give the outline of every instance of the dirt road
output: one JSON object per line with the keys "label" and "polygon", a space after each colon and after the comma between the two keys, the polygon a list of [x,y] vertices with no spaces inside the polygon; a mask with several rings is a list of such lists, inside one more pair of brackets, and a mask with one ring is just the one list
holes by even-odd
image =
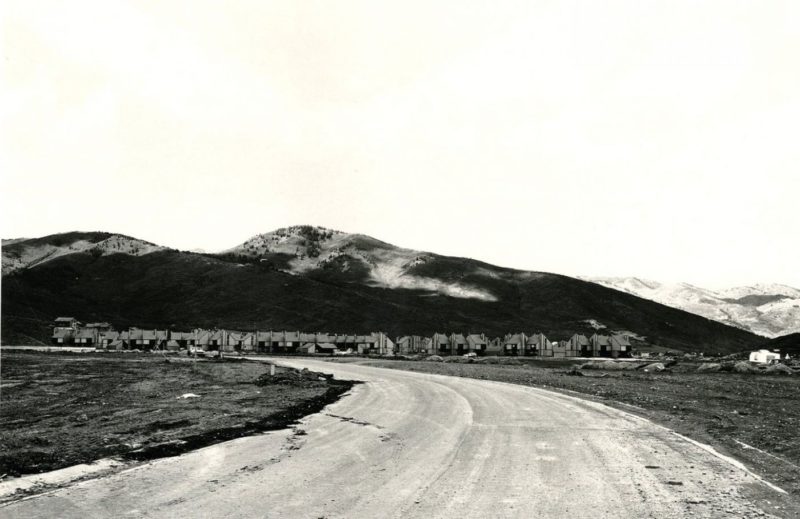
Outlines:
{"label": "dirt road", "polygon": [[300,517],[304,518],[411,517],[575,517],[748,517],[762,514],[745,496],[743,491],[776,492],[743,470],[659,426],[602,405],[527,387],[293,358],[282,363],[366,381],[339,402],[306,419],[297,429],[235,440],[173,458],[163,459],[106,477],[85,482],[0,508],[0,517]]}

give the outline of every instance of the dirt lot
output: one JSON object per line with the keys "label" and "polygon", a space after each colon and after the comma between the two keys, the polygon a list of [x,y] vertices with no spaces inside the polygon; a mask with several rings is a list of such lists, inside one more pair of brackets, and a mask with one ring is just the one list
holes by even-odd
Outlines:
{"label": "dirt lot", "polygon": [[275,377],[269,377],[269,365],[253,362],[192,361],[188,359],[147,354],[114,354],[45,353],[3,350],[0,362],[0,476],[14,476],[48,471],[111,456],[140,460],[176,454],[214,443],[263,431],[283,428],[305,415],[316,412],[348,390],[353,383],[326,379],[316,374],[295,372],[279,368]]}
{"label": "dirt lot", "polygon": [[755,471],[800,498],[800,376],[773,376],[731,373],[696,373],[697,363],[680,363],[667,372],[581,370],[584,376],[568,375],[575,363],[567,361],[547,361],[529,362],[519,365],[489,365],[481,363],[452,363],[413,361],[369,361],[369,364],[398,369],[499,381],[578,392],[622,409],[642,415],[694,439],[708,443],[741,460]]}

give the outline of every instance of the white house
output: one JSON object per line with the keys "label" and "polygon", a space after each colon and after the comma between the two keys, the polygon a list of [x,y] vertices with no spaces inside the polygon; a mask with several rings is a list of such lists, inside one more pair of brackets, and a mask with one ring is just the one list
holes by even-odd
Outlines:
{"label": "white house", "polygon": [[750,362],[765,364],[769,364],[773,362],[779,361],[781,357],[780,353],[776,353],[765,349],[762,349],[757,351],[751,352],[749,358]]}

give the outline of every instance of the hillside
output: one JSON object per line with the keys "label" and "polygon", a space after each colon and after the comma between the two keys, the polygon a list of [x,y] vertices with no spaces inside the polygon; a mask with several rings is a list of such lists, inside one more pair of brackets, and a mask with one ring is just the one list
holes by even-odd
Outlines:
{"label": "hillside", "polygon": [[52,260],[65,255],[77,253],[89,253],[97,255],[104,255],[120,253],[131,255],[138,255],[147,254],[164,248],[148,242],[123,235],[100,232],[71,232],[46,236],[42,238],[3,240],[2,245],[2,274],[6,275],[21,269],[29,268],[44,262]]}
{"label": "hillside", "polygon": [[800,332],[778,337],[765,342],[759,347],[771,350],[777,350],[784,354],[788,353],[793,358],[797,359],[800,354]]}
{"label": "hillside", "polygon": [[500,336],[510,331],[543,332],[555,338],[565,338],[575,332],[592,333],[595,325],[606,326],[605,330],[628,330],[644,337],[650,343],[676,349],[715,352],[741,351],[760,342],[750,333],[597,284],[555,274],[507,269],[472,260],[402,249],[367,236],[342,233],[319,228],[297,227],[260,235],[219,255],[192,253],[156,248],[145,254],[76,252],[60,255],[3,277],[2,296],[3,343],[48,339],[50,320],[58,315],[73,315],[83,320],[106,320],[120,328],[132,325],[189,329],[196,326],[211,327],[312,330],[349,333],[382,330],[392,335],[460,331]]}
{"label": "hillside", "polygon": [[785,285],[775,284],[763,284],[737,287],[716,291],[702,288],[686,283],[665,283],[633,277],[591,278],[582,278],[590,281],[677,308],[767,337],[775,337],[789,333],[800,332],[800,290]]}

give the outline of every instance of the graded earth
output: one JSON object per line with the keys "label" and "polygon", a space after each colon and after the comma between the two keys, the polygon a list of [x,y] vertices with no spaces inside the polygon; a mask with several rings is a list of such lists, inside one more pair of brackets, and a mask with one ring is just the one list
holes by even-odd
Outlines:
{"label": "graded earth", "polygon": [[747,517],[765,514],[750,499],[754,494],[779,496],[780,492],[746,471],[744,467],[653,423],[603,405],[531,387],[293,358],[280,363],[365,381],[336,403],[307,418],[294,429],[234,440],[176,457],[158,460],[109,476],[87,481],[2,507],[2,517],[310,517],[572,517]]}

